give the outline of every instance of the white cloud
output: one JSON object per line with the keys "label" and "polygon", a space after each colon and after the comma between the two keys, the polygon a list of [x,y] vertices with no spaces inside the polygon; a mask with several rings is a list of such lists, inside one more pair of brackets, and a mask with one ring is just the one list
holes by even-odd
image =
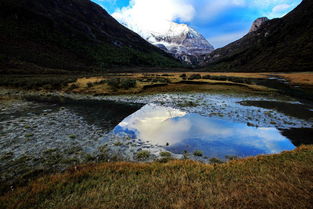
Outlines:
{"label": "white cloud", "polygon": [[[195,18],[204,21],[210,21],[220,16],[223,11],[224,13],[227,9],[234,8],[252,8],[256,9],[265,15],[270,15],[271,17],[275,17],[275,15],[281,15],[281,13],[287,11],[296,2],[292,0],[217,0],[147,0],[131,0],[129,6],[115,11],[112,15],[121,22],[126,24],[133,30],[135,26],[142,30],[146,30],[152,28],[155,30],[159,30],[166,25],[166,22],[178,20],[181,22],[189,23]],[[101,0],[104,1],[116,1],[114,0]]]}
{"label": "white cloud", "polygon": [[286,10],[290,8],[291,6],[287,4],[282,4],[275,6],[272,10],[272,12],[281,12]]}
{"label": "white cloud", "polygon": [[195,14],[195,10],[193,6],[189,2],[189,0],[132,0],[129,6],[118,10],[112,14],[115,18],[135,31],[141,33],[137,30],[146,31],[165,31],[168,27],[168,22],[172,21],[177,20],[185,22],[190,22],[193,18]]}
{"label": "white cloud", "polygon": [[280,4],[274,7],[273,8],[271,12],[268,16],[271,18],[276,17],[281,17],[288,13],[288,12],[292,5],[286,4]]}
{"label": "white cloud", "polygon": [[[249,19],[243,26],[246,30],[249,26],[251,20],[262,16],[266,16],[271,19],[272,18],[280,17],[284,15],[299,3],[300,0],[131,0],[129,6],[117,10],[111,15],[120,22],[139,34],[144,38],[148,38],[151,32],[156,32],[163,33],[170,28],[169,22],[177,21],[192,25],[203,24],[201,25],[215,24],[215,21],[222,17],[226,17],[229,19],[221,19],[225,21],[213,27],[225,27],[226,21],[230,23],[238,22],[238,13],[235,11],[248,11],[242,14],[242,18]],[[240,32],[235,32],[230,26],[230,29],[225,28],[225,31],[231,31],[233,32],[223,33],[217,37],[208,38],[209,42],[213,43],[214,46],[220,47],[243,36],[248,31]],[[239,25],[237,31],[243,30]],[[115,0],[102,0],[105,1],[117,1]],[[238,9],[246,9],[244,10],[236,10]]]}

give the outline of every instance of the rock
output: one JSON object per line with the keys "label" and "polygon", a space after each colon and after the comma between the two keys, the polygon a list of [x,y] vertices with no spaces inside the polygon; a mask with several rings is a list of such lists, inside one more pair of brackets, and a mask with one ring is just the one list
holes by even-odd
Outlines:
{"label": "rock", "polygon": [[252,33],[250,32],[254,32],[258,30],[263,23],[269,20],[267,17],[263,17],[256,19],[253,23],[251,27],[249,32]]}

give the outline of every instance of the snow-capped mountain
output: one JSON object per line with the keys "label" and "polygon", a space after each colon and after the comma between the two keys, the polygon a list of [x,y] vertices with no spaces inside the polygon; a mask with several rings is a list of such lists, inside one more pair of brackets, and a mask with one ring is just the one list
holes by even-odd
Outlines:
{"label": "snow-capped mountain", "polygon": [[207,54],[213,51],[214,47],[199,33],[187,25],[185,24],[178,24],[173,22],[169,22],[156,29],[144,29],[140,28],[136,25],[132,24],[128,24],[124,22],[120,22],[125,26],[137,33],[149,42],[163,50],[168,52],[177,58],[186,63],[191,64],[197,64],[201,55]]}

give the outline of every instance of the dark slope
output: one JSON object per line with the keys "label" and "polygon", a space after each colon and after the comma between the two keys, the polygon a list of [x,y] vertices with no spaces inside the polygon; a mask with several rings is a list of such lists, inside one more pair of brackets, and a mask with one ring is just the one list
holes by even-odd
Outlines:
{"label": "dark slope", "polygon": [[107,67],[116,66],[167,66],[178,65],[177,61],[167,54],[143,40],[140,36],[121,25],[104,10],[96,4],[88,0],[0,0],[0,60],[2,72],[9,67],[25,66],[29,68],[35,68],[33,64],[43,67],[64,69],[71,70],[89,70],[90,67],[100,70]]}
{"label": "dark slope", "polygon": [[268,71],[313,71],[313,0],[303,0],[300,5],[287,15],[279,19],[274,19],[266,22],[256,31],[248,34],[241,39],[213,52],[205,57],[204,65],[208,65],[208,70],[237,71],[251,71],[255,72]]}

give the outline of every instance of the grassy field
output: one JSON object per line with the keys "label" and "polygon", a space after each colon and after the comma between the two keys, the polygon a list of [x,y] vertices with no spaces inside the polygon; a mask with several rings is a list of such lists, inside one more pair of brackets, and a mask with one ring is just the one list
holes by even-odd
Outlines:
{"label": "grassy field", "polygon": [[306,85],[313,86],[313,74],[312,72],[308,72],[306,73],[299,73],[277,74],[277,75],[282,77],[286,79],[292,83],[293,84],[302,85]]}
{"label": "grassy field", "polygon": [[[188,72],[186,73],[133,73],[109,74],[102,76],[88,77],[78,78],[74,83],[69,83],[68,88],[64,88],[64,91],[71,91],[76,93],[112,95],[113,94],[130,94],[145,93],[168,92],[174,92],[183,90],[186,91],[230,91],[228,90],[237,91],[272,91],[264,86],[255,85],[250,79],[266,78],[266,74],[242,73],[218,73]],[[131,86],[125,86],[125,88],[118,86],[116,87],[109,84],[114,79],[120,79],[120,83],[132,81],[135,81],[135,85]]]}
{"label": "grassy field", "polygon": [[47,91],[56,90],[64,92],[68,92],[88,94],[110,95],[123,94],[127,94],[148,93],[180,91],[184,88],[184,91],[255,91],[261,91],[265,92],[274,90],[260,85],[256,85],[258,79],[265,79],[275,75],[287,79],[291,84],[298,85],[310,91],[313,86],[313,73],[274,73],[218,73],[196,72],[177,72],[163,73],[159,72],[157,73],[104,73],[100,75],[77,75],[57,74],[35,75],[4,75],[0,82],[0,86],[17,88],[21,88],[25,90],[40,90]]}
{"label": "grassy field", "polygon": [[120,162],[114,163],[92,164],[75,167],[63,173],[47,176],[36,180],[21,188],[14,189],[0,198],[0,208],[43,208],[47,209],[58,208],[175,208],[282,208],[313,208],[313,146],[303,146],[293,151],[275,155],[261,156],[238,160],[234,160],[227,163],[207,165],[187,160],[177,161],[171,161],[167,163],[134,163]]}

